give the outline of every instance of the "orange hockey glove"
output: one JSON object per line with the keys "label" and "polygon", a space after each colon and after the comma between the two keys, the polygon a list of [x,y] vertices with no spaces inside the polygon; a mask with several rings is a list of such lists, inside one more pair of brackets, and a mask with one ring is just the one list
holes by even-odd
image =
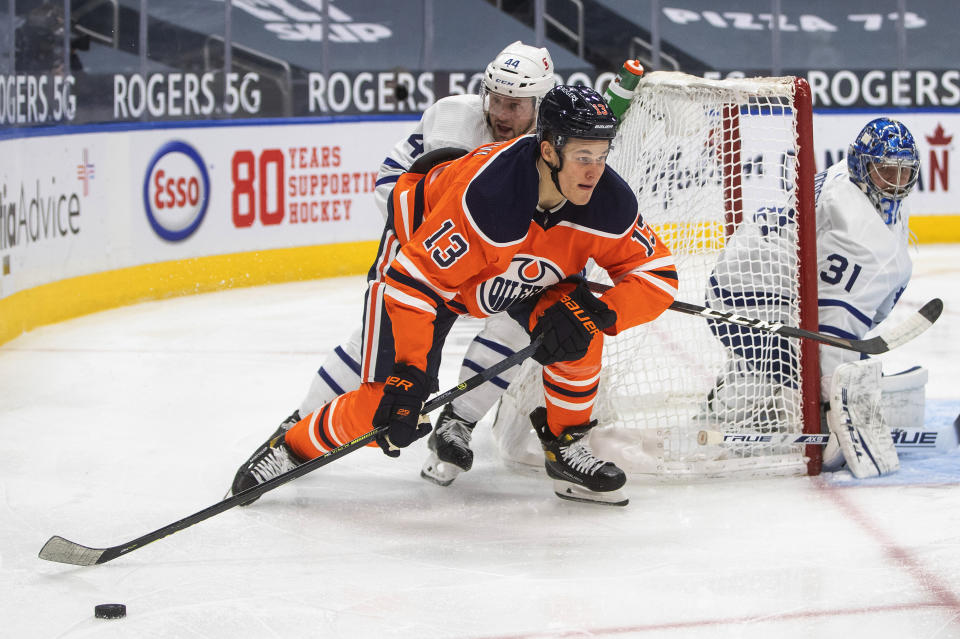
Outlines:
{"label": "orange hockey glove", "polygon": [[603,330],[615,324],[618,315],[601,300],[590,293],[589,289],[582,282],[571,292],[546,309],[531,333],[532,339],[543,334],[543,341],[532,357],[543,366],[562,361],[574,361],[584,357],[593,338]]}
{"label": "orange hockey glove", "polygon": [[429,393],[429,385],[426,373],[411,365],[397,362],[384,387],[383,396],[373,417],[373,424],[375,428],[386,425],[388,429],[376,437],[376,442],[387,456],[398,457],[401,449],[408,446],[419,438],[426,436],[431,430],[429,419],[424,415],[421,420],[420,411]]}

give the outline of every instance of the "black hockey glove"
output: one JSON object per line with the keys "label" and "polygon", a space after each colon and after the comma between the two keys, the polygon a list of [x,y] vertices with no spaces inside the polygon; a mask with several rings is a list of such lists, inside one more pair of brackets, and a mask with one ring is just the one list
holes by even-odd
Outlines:
{"label": "black hockey glove", "polygon": [[543,366],[562,361],[574,361],[584,357],[594,336],[615,323],[617,319],[616,312],[609,308],[603,301],[591,294],[587,286],[581,283],[574,290],[546,309],[531,333],[532,339],[543,335],[543,341],[532,357]]}
{"label": "black hockey glove", "polygon": [[430,432],[431,428],[428,418],[421,424],[420,413],[423,403],[429,394],[429,385],[426,373],[411,365],[397,362],[384,387],[383,396],[373,417],[373,424],[375,428],[386,425],[388,429],[377,436],[376,441],[386,455],[393,457],[399,457],[400,449],[408,446],[419,438],[426,436]]}

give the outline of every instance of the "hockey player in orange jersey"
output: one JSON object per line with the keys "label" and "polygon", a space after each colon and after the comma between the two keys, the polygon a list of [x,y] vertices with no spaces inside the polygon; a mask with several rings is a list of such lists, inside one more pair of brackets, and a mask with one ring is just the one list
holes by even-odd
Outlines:
{"label": "hockey player in orange jersey", "polygon": [[[379,426],[387,426],[377,443],[389,457],[430,432],[430,421],[418,412],[430,393],[436,391],[441,348],[452,324],[459,315],[482,317],[505,311],[542,342],[533,357],[544,366],[543,377],[546,405],[530,415],[543,447],[547,472],[555,481],[555,494],[568,499],[626,505],[620,490],[627,478],[616,465],[596,458],[583,438],[596,422],[589,419],[598,388],[603,338],[656,318],[671,304],[677,291],[677,276],[671,253],[638,213],[637,201],[629,186],[605,163],[617,122],[599,93],[582,86],[558,86],[548,92],[540,105],[536,134],[482,146],[458,159],[404,174],[394,188],[377,260],[371,268],[363,316],[362,383],[359,390],[343,394],[260,447],[239,470],[232,489],[233,494],[267,480]],[[607,271],[615,285],[598,298],[576,277],[590,258]]]}

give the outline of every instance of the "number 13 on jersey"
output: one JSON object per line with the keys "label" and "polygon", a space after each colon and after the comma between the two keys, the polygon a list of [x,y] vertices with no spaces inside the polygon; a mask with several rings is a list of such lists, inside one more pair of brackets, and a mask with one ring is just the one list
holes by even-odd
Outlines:
{"label": "number 13 on jersey", "polygon": [[426,239],[423,243],[424,248],[429,251],[432,259],[440,268],[447,269],[469,250],[469,245],[459,233],[451,232],[455,228],[452,219],[446,219],[440,228]]}

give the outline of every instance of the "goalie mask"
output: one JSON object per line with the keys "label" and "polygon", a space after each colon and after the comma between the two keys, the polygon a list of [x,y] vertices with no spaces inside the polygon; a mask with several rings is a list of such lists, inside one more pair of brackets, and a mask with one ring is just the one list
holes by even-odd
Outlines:
{"label": "goalie mask", "polygon": [[911,191],[916,183],[919,173],[919,155],[913,136],[901,122],[888,118],[878,118],[867,123],[848,150],[847,161],[850,178],[868,197],[888,225],[899,222],[900,203]]}
{"label": "goalie mask", "polygon": [[496,140],[503,140],[525,134],[533,127],[540,100],[555,84],[553,61],[546,48],[538,48],[527,45],[518,40],[501,51],[485,70],[481,92],[484,113]]}

